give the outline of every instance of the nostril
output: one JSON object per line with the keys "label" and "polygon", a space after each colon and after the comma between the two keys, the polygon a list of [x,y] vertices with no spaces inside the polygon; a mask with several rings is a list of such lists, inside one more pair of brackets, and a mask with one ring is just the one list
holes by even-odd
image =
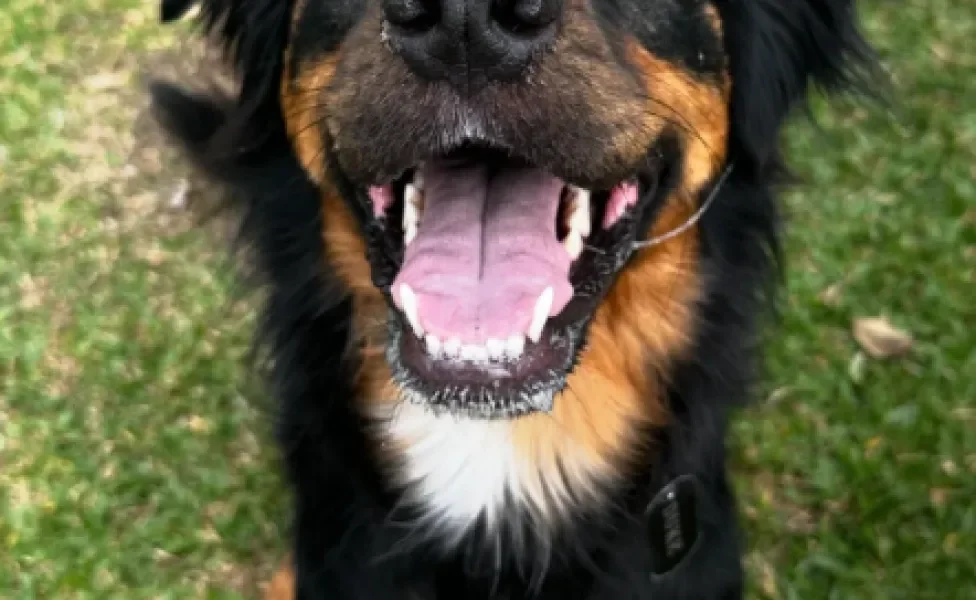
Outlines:
{"label": "nostril", "polygon": [[509,33],[519,36],[534,36],[558,19],[560,0],[496,0],[491,4],[490,15],[491,19],[500,27]]}
{"label": "nostril", "polygon": [[[383,13],[382,37],[391,52],[397,54],[414,73],[428,80],[447,80],[457,87],[472,90],[492,81],[515,80],[556,40],[563,8],[568,0],[380,0]],[[344,3],[352,0],[330,0]]]}
{"label": "nostril", "polygon": [[399,28],[405,32],[414,33],[423,33],[435,27],[441,19],[441,0],[383,0],[383,9],[386,19],[390,24]]}

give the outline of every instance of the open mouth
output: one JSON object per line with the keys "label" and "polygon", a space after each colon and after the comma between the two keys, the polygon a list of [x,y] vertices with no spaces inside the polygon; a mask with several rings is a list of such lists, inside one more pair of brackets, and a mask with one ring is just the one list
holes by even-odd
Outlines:
{"label": "open mouth", "polygon": [[489,150],[469,150],[428,161],[411,169],[392,184],[370,187],[365,194],[374,217],[367,228],[375,283],[389,294],[393,307],[390,312],[387,356],[395,379],[407,399],[440,411],[480,418],[507,418],[551,409],[555,395],[562,389],[583,345],[585,328],[604,294],[630,254],[641,213],[656,181],[638,176],[602,190],[580,188],[544,170]]}

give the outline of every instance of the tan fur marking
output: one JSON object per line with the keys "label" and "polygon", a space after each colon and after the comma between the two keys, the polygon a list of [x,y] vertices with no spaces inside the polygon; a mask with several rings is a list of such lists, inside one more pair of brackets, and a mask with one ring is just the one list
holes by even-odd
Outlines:
{"label": "tan fur marking", "polygon": [[387,306],[383,294],[372,284],[370,267],[366,255],[366,247],[352,213],[336,192],[329,192],[324,195],[325,227],[323,235],[327,260],[351,293],[353,305],[353,330],[356,342],[359,346],[362,363],[358,376],[357,388],[362,402],[371,403],[383,398],[394,399],[398,397],[385,356]]}
{"label": "tan fur marking", "polygon": [[686,190],[697,191],[713,176],[724,160],[728,132],[729,86],[726,80],[720,87],[706,82],[697,80],[677,66],[652,55],[637,42],[633,40],[629,45],[629,56],[644,76],[648,97],[645,128],[661,130],[669,124],[678,129],[686,143],[683,168],[682,185]]}
{"label": "tan fur marking", "polygon": [[289,137],[301,164],[313,181],[320,183],[325,169],[325,150],[322,142],[326,137],[326,130],[323,120],[323,94],[334,75],[338,58],[337,53],[322,58],[311,65],[300,67],[296,73],[290,73],[287,67],[290,51],[286,54],[286,71],[282,79],[280,95],[283,114]]}
{"label": "tan fur marking", "polygon": [[324,240],[327,260],[352,295],[354,334],[359,344],[362,361],[357,387],[361,402],[367,403],[390,401],[398,397],[384,353],[386,338],[386,323],[387,307],[383,294],[372,284],[370,266],[366,257],[366,246],[352,213],[336,192],[330,190],[324,194],[323,203],[325,214]]}
{"label": "tan fur marking", "polygon": [[296,596],[294,573],[292,568],[290,559],[286,559],[275,573],[272,579],[267,586],[264,595],[264,600],[294,600]]}
{"label": "tan fur marking", "polygon": [[[319,126],[321,101],[319,97],[334,75],[336,63],[339,57],[332,55],[306,69],[303,64],[296,73],[290,72],[293,56],[291,46],[285,48],[284,59],[284,71],[281,83],[280,94],[283,116],[289,136],[299,160],[313,181],[320,182],[324,168],[325,150],[322,144],[323,131]],[[290,33],[292,38],[296,35],[301,17],[307,5],[307,0],[295,0],[291,15]]]}
{"label": "tan fur marking", "polygon": [[[681,353],[689,341],[693,324],[693,305],[699,294],[699,279],[696,271],[697,238],[692,231],[659,246],[646,250],[619,277],[607,297],[598,308],[588,334],[588,345],[568,382],[567,389],[556,399],[552,413],[532,415],[512,423],[514,442],[523,456],[543,470],[555,468],[558,461],[571,477],[592,478],[594,468],[607,476],[612,475],[631,454],[639,449],[634,436],[640,426],[664,424],[668,416],[654,381],[648,381],[648,364],[652,365],[663,375],[670,361]],[[671,201],[651,231],[662,234],[682,223],[690,213],[688,202]],[[593,485],[591,480],[571,481],[572,487]]]}
{"label": "tan fur marking", "polygon": [[366,255],[366,245],[361,235],[355,217],[336,191],[329,184],[325,184],[323,195],[324,225],[323,239],[329,264],[334,268],[348,288],[355,296],[382,300],[382,296],[378,289],[372,284],[369,265]]}
{"label": "tan fur marking", "polygon": [[[669,364],[686,349],[693,331],[694,304],[700,294],[696,229],[658,246],[646,249],[619,276],[606,299],[599,306],[589,330],[588,345],[568,383],[567,390],[557,398],[551,415],[536,414],[513,422],[513,437],[522,454],[544,471],[555,467],[558,461],[569,472],[584,475],[595,466],[612,472],[620,461],[638,449],[633,435],[640,425],[663,424],[668,417],[654,382],[647,380],[647,364],[652,364],[663,377]],[[691,216],[698,191],[717,171],[724,160],[728,123],[728,91],[696,80],[673,65],[655,57],[635,42],[631,47],[632,58],[644,74],[649,99],[646,120],[640,138],[648,131],[662,131],[667,124],[677,124],[686,142],[682,181],[648,234],[661,235],[681,225]],[[573,462],[584,462],[574,469]]]}

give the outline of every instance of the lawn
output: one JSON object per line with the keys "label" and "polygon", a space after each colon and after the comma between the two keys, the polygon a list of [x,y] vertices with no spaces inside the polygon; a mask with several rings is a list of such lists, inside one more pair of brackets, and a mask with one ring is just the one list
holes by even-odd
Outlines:
{"label": "lawn", "polygon": [[[254,307],[235,293],[219,227],[196,227],[189,205],[207,193],[160,142],[145,114],[144,74],[179,71],[186,55],[182,28],[158,29],[154,3],[136,0],[6,0],[0,7],[0,576],[1,598],[250,598],[281,554],[287,504],[268,442],[268,414],[245,363]],[[740,415],[734,432],[735,469],[750,546],[751,599],[976,599],[976,370],[976,123],[976,3],[944,0],[864,1],[867,30],[894,76],[891,107],[854,102],[814,103],[819,125],[798,121],[786,143],[805,184],[785,197],[790,219],[788,280],[780,320],[771,331],[760,402]],[[850,331],[854,318],[884,316],[915,340],[908,354],[880,361],[863,352]]]}

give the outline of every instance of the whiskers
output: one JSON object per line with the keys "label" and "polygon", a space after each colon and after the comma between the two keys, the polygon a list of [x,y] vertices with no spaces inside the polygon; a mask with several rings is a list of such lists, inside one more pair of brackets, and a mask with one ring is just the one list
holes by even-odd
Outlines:
{"label": "whiskers", "polygon": [[729,163],[723,171],[713,186],[708,195],[697,210],[684,222],[675,228],[665,233],[647,240],[639,241],[632,242],[632,251],[636,251],[658,245],[676,237],[687,231],[699,222],[701,218],[714,202],[727,179],[732,172],[734,163]]}

